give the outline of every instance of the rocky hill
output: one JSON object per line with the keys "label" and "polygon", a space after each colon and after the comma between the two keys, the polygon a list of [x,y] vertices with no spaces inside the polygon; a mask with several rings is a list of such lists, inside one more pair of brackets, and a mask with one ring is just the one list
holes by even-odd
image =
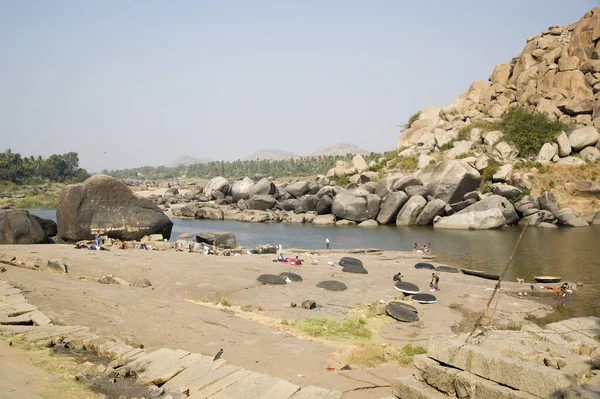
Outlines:
{"label": "rocky hill", "polygon": [[[600,6],[583,15],[582,19],[566,27],[551,26],[540,35],[528,38],[522,53],[505,64],[496,65],[488,81],[474,81],[466,92],[444,107],[428,106],[415,115],[396,141],[400,159],[415,158],[418,169],[423,169],[444,159],[459,159],[482,174],[490,171],[490,164],[495,164],[492,181],[513,184],[522,189],[530,190],[541,189],[524,166],[538,162],[559,177],[564,176],[563,169],[555,165],[576,165],[597,168],[597,161],[600,157],[599,145],[600,113]],[[387,167],[397,165],[399,160],[388,161]],[[545,122],[539,118],[539,114],[546,115]]]}
{"label": "rocky hill", "polygon": [[266,159],[267,160],[281,160],[285,159],[296,158],[300,156],[296,154],[291,152],[275,149],[259,149],[246,157],[246,160]]}
{"label": "rocky hill", "polygon": [[371,152],[357,146],[353,144],[339,143],[340,144],[335,144],[311,153],[304,156],[308,157],[329,156],[344,156],[348,154],[361,155],[367,155]]}
{"label": "rocky hill", "polygon": [[187,166],[192,165],[198,163],[204,163],[212,161],[212,159],[206,158],[200,158],[187,155],[181,155],[168,165],[173,167],[180,166]]}

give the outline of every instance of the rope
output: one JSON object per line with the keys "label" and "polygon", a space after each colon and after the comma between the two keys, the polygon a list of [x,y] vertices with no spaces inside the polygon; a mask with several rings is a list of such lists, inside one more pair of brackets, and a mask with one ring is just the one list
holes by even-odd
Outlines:
{"label": "rope", "polygon": [[496,294],[499,290],[501,286],[501,283],[509,267],[518,248],[526,230],[528,226],[528,221],[524,227],[514,248],[503,271],[500,276],[498,281],[495,286],[494,290],[491,295],[482,313],[476,321],[471,332],[468,335],[465,342],[467,342],[481,324],[481,323],[487,312]]}

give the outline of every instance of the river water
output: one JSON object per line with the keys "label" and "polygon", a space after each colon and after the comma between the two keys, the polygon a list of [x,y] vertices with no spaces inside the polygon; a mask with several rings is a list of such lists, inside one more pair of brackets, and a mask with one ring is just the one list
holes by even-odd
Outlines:
{"label": "river water", "polygon": [[[499,230],[473,231],[436,229],[429,227],[407,227],[381,226],[377,228],[340,227],[305,225],[293,225],[281,223],[249,223],[226,221],[173,219],[172,241],[184,233],[196,233],[202,231],[221,231],[234,233],[239,244],[249,248],[264,244],[281,244],[284,248],[324,249],[324,238],[328,235],[333,249],[372,248],[401,251],[410,251],[416,241],[420,246],[431,243],[432,251],[436,256],[435,262],[454,266],[500,273],[505,266],[521,232],[520,227],[509,227]],[[556,229],[528,228],[517,251],[505,278],[513,281],[517,277],[532,281],[534,275],[557,275],[569,282],[583,282],[584,286],[560,307],[561,318],[577,316],[600,316],[600,302],[597,297],[600,292],[600,225],[584,228],[562,228]],[[56,220],[55,210],[31,210],[32,214]]]}

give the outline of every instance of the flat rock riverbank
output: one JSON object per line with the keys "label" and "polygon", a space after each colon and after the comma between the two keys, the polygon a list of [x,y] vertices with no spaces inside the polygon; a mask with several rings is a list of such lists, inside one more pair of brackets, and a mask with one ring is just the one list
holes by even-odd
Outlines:
{"label": "flat rock riverbank", "polygon": [[[392,392],[385,382],[397,377],[410,374],[410,370],[389,362],[371,369],[339,371],[349,360],[344,356],[353,345],[302,336],[281,322],[303,320],[312,317],[342,320],[352,315],[353,309],[371,306],[382,301],[402,300],[403,295],[394,288],[393,275],[401,271],[404,280],[416,284],[426,293],[432,272],[413,268],[416,263],[426,261],[437,265],[434,260],[423,260],[422,254],[383,251],[367,254],[344,252],[313,254],[298,252],[302,258],[319,259],[319,264],[304,263],[301,267],[274,262],[275,255],[207,256],[185,252],[129,250],[98,251],[76,250],[70,245],[9,245],[0,247],[4,259],[12,257],[31,264],[42,264],[51,259],[59,259],[67,266],[68,274],[63,274],[6,265],[1,278],[22,289],[28,300],[57,324],[87,326],[95,333],[144,344],[149,349],[168,347],[210,355],[222,348],[228,363],[304,386],[314,385],[345,392],[344,397],[382,397]],[[408,300],[418,309],[419,321],[415,323],[388,322],[382,325],[375,338],[384,345],[399,347],[409,344],[426,346],[429,339],[469,330],[491,294],[497,282],[459,274],[440,273],[440,291],[435,292],[437,303],[423,306]],[[491,323],[497,328],[514,328],[551,313],[552,309],[547,301],[517,296],[527,286],[504,281]],[[255,280],[261,273],[276,274],[290,272],[302,275],[303,281],[281,285],[264,285]],[[343,255],[361,259],[369,274],[344,273],[340,266],[331,266],[328,262],[337,263]],[[316,287],[317,282],[337,279],[349,288],[341,292],[331,292]],[[311,310],[290,306],[292,302],[299,304],[305,300],[314,300],[318,306]],[[127,284],[147,280],[151,285],[145,289]],[[107,276],[114,278],[103,281],[118,284],[104,284],[97,282]],[[353,391],[366,385],[373,389]]]}

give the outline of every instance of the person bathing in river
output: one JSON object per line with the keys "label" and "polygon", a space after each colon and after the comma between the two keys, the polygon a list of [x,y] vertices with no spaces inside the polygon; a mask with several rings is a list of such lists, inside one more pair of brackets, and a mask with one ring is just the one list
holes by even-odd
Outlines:
{"label": "person bathing in river", "polygon": [[416,251],[414,252],[418,251],[419,247],[417,242],[415,242],[413,247],[413,251]]}

